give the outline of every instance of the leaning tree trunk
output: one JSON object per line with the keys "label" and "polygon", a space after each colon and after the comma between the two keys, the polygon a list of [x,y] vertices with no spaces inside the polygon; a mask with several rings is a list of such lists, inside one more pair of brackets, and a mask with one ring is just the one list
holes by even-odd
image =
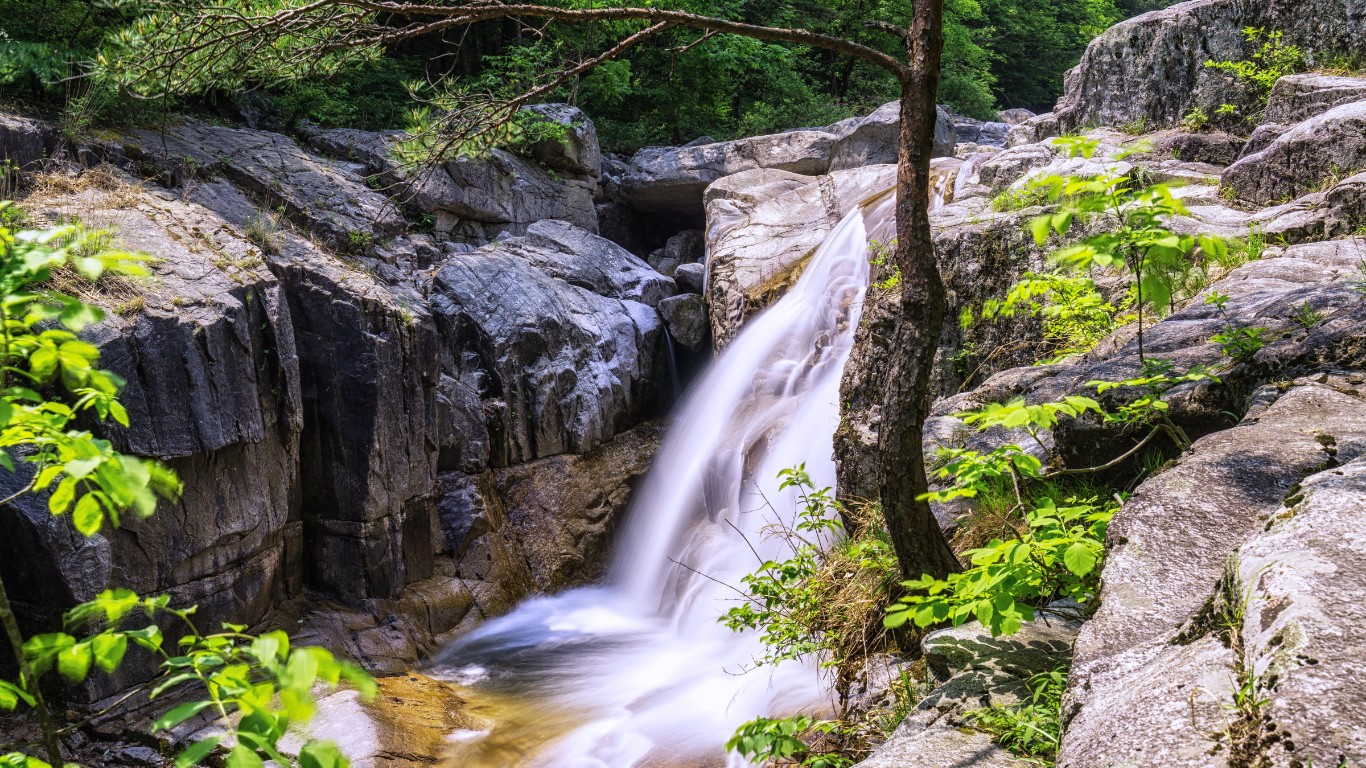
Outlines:
{"label": "leaning tree trunk", "polygon": [[937,113],[936,108],[942,38],[943,0],[915,0],[913,23],[907,40],[910,68],[902,84],[897,203],[897,244],[895,260],[901,276],[901,310],[892,347],[894,351],[883,400],[878,439],[881,468],[880,499],[888,530],[904,577],[913,580],[925,572],[940,579],[960,567],[926,501],[917,498],[928,491],[922,444],[923,427],[929,407],[929,380],[946,310],[945,290],[937,268],[928,213],[931,154]]}

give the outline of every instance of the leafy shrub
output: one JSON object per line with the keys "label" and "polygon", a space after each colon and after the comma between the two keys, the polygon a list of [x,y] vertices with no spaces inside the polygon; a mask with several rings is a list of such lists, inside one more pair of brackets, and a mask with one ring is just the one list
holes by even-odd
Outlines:
{"label": "leafy shrub", "polygon": [[[1250,123],[1255,121],[1267,104],[1272,89],[1276,82],[1284,76],[1306,71],[1307,63],[1303,52],[1296,46],[1285,43],[1283,31],[1268,31],[1263,28],[1248,27],[1243,29],[1243,35],[1250,52],[1246,59],[1239,61],[1224,61],[1206,60],[1205,67],[1226,73],[1234,78],[1245,90],[1249,103],[1256,104],[1256,115],[1248,115]],[[1232,104],[1224,104],[1219,107],[1219,113],[1225,116],[1237,114],[1239,108]]]}
{"label": "leafy shrub", "polygon": [[779,719],[758,718],[743,725],[725,745],[727,751],[733,751],[759,764],[768,764],[774,760],[809,768],[845,768],[853,764],[853,760],[834,753],[822,752],[818,746],[827,736],[840,730],[842,725],[835,721],[813,719],[803,714],[794,717]]}

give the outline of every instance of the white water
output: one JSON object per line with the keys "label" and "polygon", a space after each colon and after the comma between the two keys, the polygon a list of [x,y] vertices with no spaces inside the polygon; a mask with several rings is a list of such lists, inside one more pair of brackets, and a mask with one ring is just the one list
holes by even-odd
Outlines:
{"label": "white water", "polygon": [[535,710],[521,725],[517,749],[485,747],[481,763],[479,741],[497,742],[497,733],[460,733],[472,754],[458,764],[615,768],[721,760],[722,746],[740,724],[756,717],[820,711],[829,705],[827,688],[813,664],[796,662],[755,669],[752,662],[763,650],[756,633],[735,634],[716,620],[740,598],[732,588],[764,560],[790,557],[785,544],[763,534],[766,525],[794,520],[796,493],[777,490],[779,470],[804,463],[817,488],[835,484],[832,439],[839,417],[838,384],[851,347],[869,277],[868,238],[890,240],[894,196],[887,193],[865,207],[856,206],[829,235],[788,295],[751,320],[693,387],[675,417],[647,479],[634,497],[610,572],[611,585],[527,601],[508,616],[489,622],[437,657],[437,674]]}

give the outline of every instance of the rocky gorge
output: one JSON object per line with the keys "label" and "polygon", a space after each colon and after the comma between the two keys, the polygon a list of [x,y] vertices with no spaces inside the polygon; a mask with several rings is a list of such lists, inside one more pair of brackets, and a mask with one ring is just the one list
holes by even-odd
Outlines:
{"label": "rocky gorge", "polygon": [[[848,213],[895,182],[896,105],[829,127],[613,156],[600,151],[591,118],[571,106],[537,108],[566,127],[564,140],[416,170],[392,159],[393,133],[306,129],[295,135],[188,120],[168,129],[69,139],[41,120],[0,114],[0,156],[19,168],[10,180],[30,217],[114,228],[122,245],[157,257],[153,281],[100,283],[91,297],[111,313],[92,333],[108,367],[123,376],[133,428],[106,433],[121,449],[166,460],[186,481],[183,499],[150,519],[86,540],[55,521],[39,498],[0,509],[0,567],[29,627],[51,627],[62,609],[116,584],[198,605],[206,620],[283,626],[391,678],[376,715],[340,695],[329,702],[341,724],[367,718],[378,734],[355,765],[429,764],[442,739],[400,749],[412,731],[389,727],[420,709],[432,733],[467,727],[455,702],[405,674],[453,639],[526,598],[599,579],[623,509],[649,467],[677,392],[758,313],[792,288],[813,252]],[[1068,157],[1051,139],[1080,131],[1134,176],[1177,183],[1183,231],[1262,239],[1260,257],[1215,276],[1207,288],[1230,296],[1225,315],[1195,300],[1148,328],[1147,349],[1189,367],[1222,359],[1210,337],[1229,322],[1266,327],[1272,341],[1213,382],[1190,385],[1172,396],[1171,418],[1195,439],[1192,451],[1142,479],[1113,522],[1098,611],[1084,621],[1035,622],[1013,638],[994,638],[973,623],[929,635],[924,650],[934,688],[863,766],[1024,764],[968,726],[965,711],[1020,696],[1027,677],[1070,662],[1059,766],[1348,766],[1366,760],[1366,727],[1356,686],[1366,649],[1360,618],[1362,541],[1353,515],[1366,509],[1366,238],[1366,77],[1308,72],[1280,78],[1251,136],[1182,127],[1189,111],[1238,98],[1203,62],[1241,54],[1243,26],[1274,26],[1312,50],[1362,52],[1366,10],[1345,0],[1314,9],[1195,0],[1122,23],[1093,41],[1054,113],[981,124],[940,110],[935,167],[943,204],[931,217],[952,318],[1004,293],[1025,272],[1044,269],[1047,253],[1026,231],[1035,207],[1005,210],[993,203],[1049,173],[1092,174],[1104,162]],[[1082,356],[1037,366],[1038,317],[945,327],[926,447],[1003,444],[1017,436],[967,433],[952,413],[1019,396],[1040,403],[1139,371],[1137,347],[1127,327]],[[896,289],[872,290],[841,387],[842,419],[835,441],[840,494],[872,496],[880,391]],[[1079,419],[1050,431],[1046,457],[1070,467],[1124,452],[1120,431]],[[73,706],[96,708],[151,672],[134,664],[69,695]],[[1250,729],[1236,730],[1231,704],[1249,679],[1263,702]],[[159,750],[128,743],[103,756],[103,765],[162,765]],[[94,723],[94,731],[123,738],[130,714]],[[1308,328],[1294,318],[1306,306],[1322,318]],[[27,479],[5,475],[6,496]],[[946,506],[940,524],[961,523]]]}

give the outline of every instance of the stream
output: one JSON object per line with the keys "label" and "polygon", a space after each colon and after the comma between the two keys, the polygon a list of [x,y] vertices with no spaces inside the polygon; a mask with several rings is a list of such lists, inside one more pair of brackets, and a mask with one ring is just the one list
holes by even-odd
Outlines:
{"label": "stream", "polygon": [[763,648],[757,632],[733,633],[717,619],[741,599],[741,579],[765,561],[790,557],[786,543],[764,533],[774,523],[792,525],[799,503],[795,489],[778,490],[778,471],[804,463],[816,487],[835,485],[832,438],[839,420],[839,382],[851,348],[869,278],[869,239],[889,242],[894,235],[894,194],[884,193],[852,208],[817,250],[797,282],[783,298],[753,318],[684,396],[651,470],[631,502],[605,585],[527,600],[508,615],[489,622],[441,651],[432,661],[430,675],[455,684],[490,728],[456,732],[447,765],[474,768],[631,768],[635,766],[742,766],[745,762],[722,747],[740,725],[756,717],[830,711],[829,687],[813,661],[755,667]]}

